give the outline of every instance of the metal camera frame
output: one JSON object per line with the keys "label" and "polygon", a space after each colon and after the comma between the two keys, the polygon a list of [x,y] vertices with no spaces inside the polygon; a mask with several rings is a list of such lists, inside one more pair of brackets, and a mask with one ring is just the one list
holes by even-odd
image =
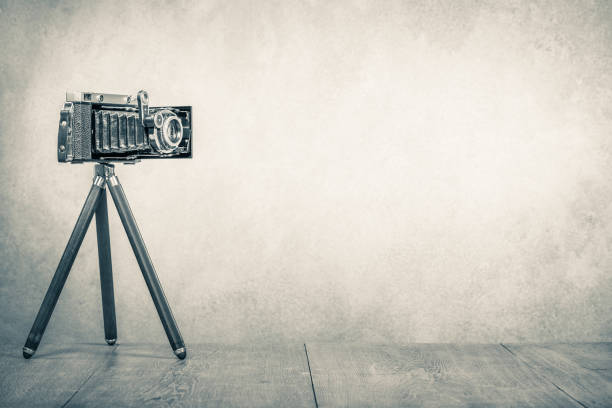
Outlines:
{"label": "metal camera frame", "polygon": [[23,350],[23,357],[27,359],[33,356],[37,349],[63,288],[75,259],[92,219],[95,213],[101,286],[105,339],[109,345],[114,345],[117,339],[117,333],[114,297],[106,189],[107,185],[155,306],[171,346],[176,356],[180,359],[186,358],[186,348],[166,298],[122,187],[114,171],[114,164],[103,162],[95,165],[93,182],[77,221],[29,334]]}

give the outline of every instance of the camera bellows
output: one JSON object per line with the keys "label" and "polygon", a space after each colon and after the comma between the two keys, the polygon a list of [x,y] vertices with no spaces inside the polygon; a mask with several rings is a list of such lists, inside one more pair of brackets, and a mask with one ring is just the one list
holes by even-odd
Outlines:
{"label": "camera bellows", "polygon": [[113,110],[100,110],[94,112],[95,122],[94,132],[96,133],[94,138],[96,142],[95,147],[96,151],[100,153],[118,153],[136,150],[144,150],[149,148],[149,144],[142,126],[139,121],[138,113],[134,112]]}

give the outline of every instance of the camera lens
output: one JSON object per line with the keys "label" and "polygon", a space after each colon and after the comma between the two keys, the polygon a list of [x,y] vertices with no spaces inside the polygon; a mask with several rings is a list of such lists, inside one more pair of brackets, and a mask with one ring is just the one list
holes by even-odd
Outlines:
{"label": "camera lens", "polygon": [[169,117],[167,121],[164,131],[168,138],[170,144],[174,145],[178,145],[182,138],[182,133],[183,129],[180,120],[176,117]]}
{"label": "camera lens", "polygon": [[183,136],[183,127],[180,119],[174,112],[164,109],[155,113],[154,118],[154,128],[151,140],[152,145],[159,153],[171,153],[175,151],[181,143]]}

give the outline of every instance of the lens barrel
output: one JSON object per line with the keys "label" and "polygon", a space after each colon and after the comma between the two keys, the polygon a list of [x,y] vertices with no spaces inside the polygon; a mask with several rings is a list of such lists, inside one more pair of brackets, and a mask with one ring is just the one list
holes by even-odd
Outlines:
{"label": "lens barrel", "polygon": [[177,149],[183,138],[183,127],[180,118],[173,112],[169,110],[162,110],[155,113],[154,118],[155,129],[151,141],[151,145],[158,151],[162,153],[170,153]]}

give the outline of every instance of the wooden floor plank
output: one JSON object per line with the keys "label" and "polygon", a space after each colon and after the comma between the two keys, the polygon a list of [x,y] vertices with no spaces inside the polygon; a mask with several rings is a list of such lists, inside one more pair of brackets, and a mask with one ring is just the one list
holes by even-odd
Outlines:
{"label": "wooden floor plank", "polygon": [[583,405],[590,408],[601,407],[612,407],[612,343],[594,343],[590,344],[562,344],[540,345],[504,345],[540,375],[561,389]]}
{"label": "wooden floor plank", "polygon": [[[611,406],[612,344],[595,344],[506,345],[512,353],[498,345],[432,345],[386,346],[327,344],[308,344],[311,372],[320,407],[368,406],[385,407],[476,407],[480,406],[529,407]],[[235,346],[193,345],[189,350],[188,360],[176,360],[168,345],[119,345],[116,350],[104,344],[78,344],[74,345],[42,345],[34,359],[25,360],[20,356],[21,346],[0,346],[0,407],[19,407],[60,406],[69,401],[67,407],[150,406],[196,406],[200,407],[269,406],[315,407],[304,347],[299,344],[287,346]]]}
{"label": "wooden floor plank", "polygon": [[60,407],[74,395],[90,375],[103,366],[105,361],[115,348],[102,343],[98,344],[56,345],[42,344],[35,356],[28,360],[22,357],[21,345],[1,345],[0,350],[0,407]]}
{"label": "wooden floor plank", "polygon": [[421,344],[402,347],[388,346],[321,344],[307,344],[314,385],[320,407],[479,407],[484,406],[507,407],[568,407],[580,406],[549,383],[538,376],[522,362],[498,345],[431,345]]}
{"label": "wooden floor plank", "polygon": [[286,346],[267,346],[263,347],[239,345],[232,346],[190,345],[187,360],[177,360],[168,346],[134,345],[121,344],[102,370],[98,371],[77,394],[67,407],[105,407],[114,406],[128,407],[165,406],[198,407],[314,407],[308,369],[302,345]]}

